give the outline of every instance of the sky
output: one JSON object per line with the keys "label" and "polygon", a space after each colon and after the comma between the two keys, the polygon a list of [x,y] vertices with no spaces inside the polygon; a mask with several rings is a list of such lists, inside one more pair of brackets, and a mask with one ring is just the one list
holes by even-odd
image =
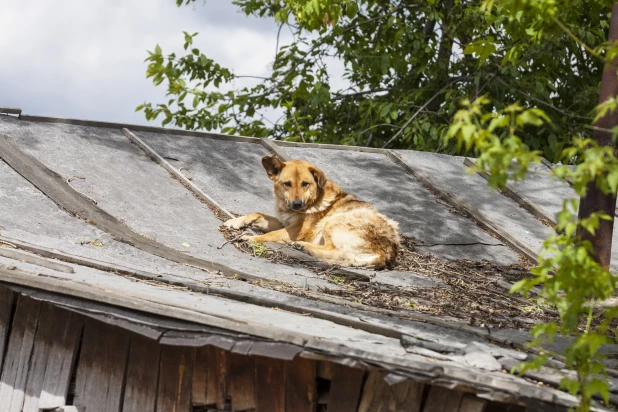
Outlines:
{"label": "sky", "polygon": [[[278,26],[273,20],[246,16],[228,0],[197,0],[193,6],[176,7],[176,0],[0,0],[0,107],[18,107],[26,114],[138,124],[160,125],[161,118],[154,122],[147,122],[142,112],[135,113],[135,107],[144,102],[162,102],[166,100],[164,86],[154,87],[151,80],[145,78],[147,50],[153,50],[157,43],[161,46],[165,54],[174,51],[181,53],[184,40],[183,31],[200,33],[194,43],[204,54],[241,75],[265,76],[274,59]],[[290,42],[291,35],[283,30],[281,43]]]}

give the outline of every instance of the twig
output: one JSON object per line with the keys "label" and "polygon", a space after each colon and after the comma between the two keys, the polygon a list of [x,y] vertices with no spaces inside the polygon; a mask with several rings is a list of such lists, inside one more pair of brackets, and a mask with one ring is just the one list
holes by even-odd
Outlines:
{"label": "twig", "polygon": [[453,79],[449,82],[442,88],[436,93],[417,110],[410,119],[407,120],[396,134],[383,145],[382,148],[386,148],[388,146],[401,134],[402,134],[405,129],[431,102],[445,90],[449,87],[454,83],[468,77],[458,77],[460,78]]}
{"label": "twig", "polygon": [[566,112],[553,105],[542,100],[534,97],[525,92],[510,85],[502,79],[498,78],[497,80],[507,87],[512,89],[523,95],[548,107],[549,107],[562,114],[569,117],[589,120],[593,120],[591,117],[581,116]]}
{"label": "twig", "polygon": [[91,197],[81,192],[74,187],[69,183],[74,179],[85,180],[85,178],[80,176],[72,176],[66,179],[66,183],[74,190],[89,200],[94,204],[96,205],[97,203],[98,202]]}

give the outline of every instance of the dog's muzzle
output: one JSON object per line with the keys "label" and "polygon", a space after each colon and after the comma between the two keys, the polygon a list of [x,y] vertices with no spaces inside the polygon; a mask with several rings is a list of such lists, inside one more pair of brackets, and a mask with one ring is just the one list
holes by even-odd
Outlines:
{"label": "dog's muzzle", "polygon": [[290,209],[295,210],[300,210],[303,206],[303,202],[300,200],[295,200],[289,204]]}

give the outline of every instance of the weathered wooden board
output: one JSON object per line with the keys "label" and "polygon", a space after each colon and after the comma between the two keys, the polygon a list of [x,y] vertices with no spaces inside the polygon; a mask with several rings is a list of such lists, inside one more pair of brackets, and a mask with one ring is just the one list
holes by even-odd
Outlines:
{"label": "weathered wooden board", "polygon": [[86,407],[89,412],[113,412],[120,411],[129,343],[130,332],[95,321],[87,320],[85,325],[80,357],[78,361],[74,405]]}
{"label": "weathered wooden board", "polygon": [[231,398],[232,411],[244,411],[256,408],[255,397],[255,358],[252,356],[248,356],[231,353],[230,355],[229,384],[229,388],[228,392]]}
{"label": "weathered wooden board", "polygon": [[384,379],[387,373],[380,371],[373,370],[368,373],[366,382],[364,384],[358,412],[390,412],[390,407],[389,407],[391,395],[389,387]]}
{"label": "weathered wooden board", "polygon": [[424,384],[410,380],[405,381],[394,385],[390,387],[392,395],[391,402],[392,407],[390,408],[394,411],[420,412],[423,398],[423,393],[425,388]]}
{"label": "weathered wooden board", "polygon": [[52,305],[44,303],[41,307],[39,321],[34,343],[34,347],[27,379],[23,412],[39,412],[39,400],[42,388],[48,361],[51,356],[51,348],[56,337],[56,320],[59,320],[61,311]]}
{"label": "weathered wooden board", "polygon": [[488,403],[486,400],[482,399],[473,396],[467,395],[469,396],[464,396],[459,407],[458,412],[484,412]]}
{"label": "weathered wooden board", "polygon": [[229,362],[229,356],[227,352],[219,348],[212,346],[207,346],[207,362],[208,366],[207,371],[205,399],[205,404],[221,406],[225,404],[227,395],[227,391]]}
{"label": "weathered wooden board", "polygon": [[429,391],[429,393],[422,412],[425,412],[458,411],[462,399],[463,393],[449,390],[445,388],[437,386],[432,386]]}
{"label": "weathered wooden board", "polygon": [[156,341],[137,334],[131,334],[130,341],[130,346],[122,411],[125,412],[154,412],[157,398],[157,385],[158,385],[160,353],[161,347]]}
{"label": "weathered wooden board", "polygon": [[285,412],[285,384],[286,380],[285,375],[285,362],[283,361],[257,356],[255,359],[255,363],[256,402],[256,412]]}
{"label": "weathered wooden board", "polygon": [[[370,371],[364,386],[360,405],[358,411],[363,412],[420,412],[423,399],[424,384],[408,380],[390,385],[385,380],[386,373],[381,371]],[[450,409],[444,409],[445,412]]]}
{"label": "weathered wooden board", "polygon": [[160,368],[156,411],[191,412],[191,399],[193,368],[195,353],[194,348],[162,345],[161,350]]}
{"label": "weathered wooden board", "polygon": [[210,366],[208,354],[209,350],[209,346],[203,346],[195,349],[195,359],[193,372],[192,389],[192,401],[193,405],[200,406],[207,405],[206,401],[207,379],[208,370]]}
{"label": "weathered wooden board", "polygon": [[315,360],[305,359],[297,356],[294,360],[287,362],[286,375],[286,411],[313,412],[316,406],[316,378],[317,366]]}
{"label": "weathered wooden board", "polygon": [[5,347],[8,340],[8,336],[11,328],[11,319],[15,295],[12,291],[4,287],[0,287],[0,372],[2,371],[3,361],[4,361]]}
{"label": "weathered wooden board", "polygon": [[57,262],[44,259],[37,256],[22,252],[10,249],[0,248],[0,256],[8,257],[9,258],[26,262],[40,266],[67,273],[73,273],[73,268],[67,265]]}
{"label": "weathered wooden board", "polygon": [[17,305],[15,314],[13,318],[12,329],[9,340],[4,366],[0,380],[0,403],[6,412],[20,412],[24,404],[26,382],[29,365],[33,349],[35,336],[40,312],[40,302],[31,299],[20,295],[17,300]]}
{"label": "weathered wooden board", "polygon": [[365,370],[330,363],[331,367],[329,372],[332,376],[328,401],[328,409],[343,412],[356,412],[359,402],[360,395],[363,385],[363,381],[365,374]]}
{"label": "weathered wooden board", "polygon": [[72,312],[60,309],[55,309],[56,316],[53,324],[55,333],[49,351],[49,355],[43,379],[39,401],[39,409],[51,409],[65,405],[67,395],[69,388],[74,364],[82,333],[83,325],[83,317]]}

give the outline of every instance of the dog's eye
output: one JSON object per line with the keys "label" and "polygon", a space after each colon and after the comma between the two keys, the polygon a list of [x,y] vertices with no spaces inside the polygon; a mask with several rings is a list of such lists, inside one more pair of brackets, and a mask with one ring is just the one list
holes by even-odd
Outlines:
{"label": "dog's eye", "polygon": [[309,184],[308,182],[302,182],[302,185],[300,185],[304,188],[306,188],[310,185]]}
{"label": "dog's eye", "polygon": [[283,183],[285,187],[289,188],[293,187],[292,186],[291,182],[285,182]]}

